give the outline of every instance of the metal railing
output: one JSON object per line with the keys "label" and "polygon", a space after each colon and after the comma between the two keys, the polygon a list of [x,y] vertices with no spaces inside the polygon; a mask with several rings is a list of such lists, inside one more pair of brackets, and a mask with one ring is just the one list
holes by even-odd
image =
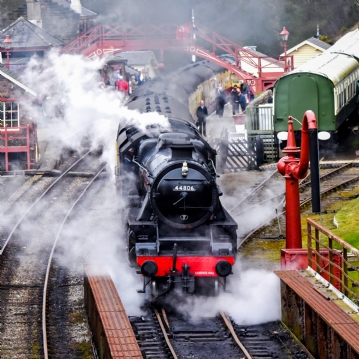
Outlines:
{"label": "metal railing", "polygon": [[[308,266],[310,267],[322,276],[326,276],[331,284],[338,288],[335,284],[339,283],[340,290],[348,297],[359,300],[359,250],[355,248],[327,229],[308,217],[307,222],[308,256]],[[350,276],[349,272],[353,273]]]}
{"label": "metal railing", "polygon": [[274,130],[273,119],[273,105],[268,104],[250,107],[252,106],[248,106],[246,110],[247,117],[246,121],[247,129],[248,133],[254,132],[257,134],[263,134],[265,133],[272,134]]}

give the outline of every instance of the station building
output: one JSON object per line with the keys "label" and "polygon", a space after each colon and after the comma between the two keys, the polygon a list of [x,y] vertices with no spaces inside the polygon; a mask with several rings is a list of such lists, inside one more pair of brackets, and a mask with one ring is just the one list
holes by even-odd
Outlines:
{"label": "station building", "polygon": [[[295,68],[307,62],[311,59],[315,57],[332,46],[327,43],[322,41],[315,37],[312,37],[308,39],[287,50],[286,55],[293,56],[294,66]],[[284,56],[283,52],[280,56]]]}

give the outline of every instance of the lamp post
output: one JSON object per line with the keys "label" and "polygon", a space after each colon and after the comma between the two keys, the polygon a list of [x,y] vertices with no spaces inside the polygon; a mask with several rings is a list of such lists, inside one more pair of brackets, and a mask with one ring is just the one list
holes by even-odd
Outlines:
{"label": "lamp post", "polygon": [[283,29],[281,33],[280,34],[281,38],[282,38],[284,50],[285,65],[284,69],[286,73],[287,67],[287,44],[289,33],[284,26]]}
{"label": "lamp post", "polygon": [[9,70],[10,66],[10,51],[12,43],[12,40],[11,40],[9,35],[6,35],[6,37],[4,41],[3,42],[3,47],[5,48],[7,57],[6,66]]}

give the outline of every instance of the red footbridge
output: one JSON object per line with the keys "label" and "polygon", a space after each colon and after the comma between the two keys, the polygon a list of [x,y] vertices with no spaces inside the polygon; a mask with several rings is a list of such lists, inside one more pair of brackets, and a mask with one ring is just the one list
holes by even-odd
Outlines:
{"label": "red footbridge", "polygon": [[154,25],[148,24],[138,26],[122,25],[115,27],[100,25],[93,28],[71,42],[62,49],[61,53],[81,54],[90,58],[99,57],[126,51],[155,50],[160,50],[162,57],[165,50],[179,51],[205,59],[218,64],[229,70],[249,85],[254,93],[262,92],[272,87],[277,78],[294,68],[292,56],[283,56],[277,59],[266,56],[248,48],[244,48],[224,37],[200,25],[184,25],[180,26],[173,24]]}

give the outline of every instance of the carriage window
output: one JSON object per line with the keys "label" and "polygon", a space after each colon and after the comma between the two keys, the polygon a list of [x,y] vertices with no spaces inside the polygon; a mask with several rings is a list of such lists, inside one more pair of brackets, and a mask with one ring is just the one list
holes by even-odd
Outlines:
{"label": "carriage window", "polygon": [[346,103],[347,99],[347,85],[345,82],[343,92],[343,105]]}
{"label": "carriage window", "polygon": [[19,126],[19,104],[15,102],[0,102],[0,127],[15,127]]}

